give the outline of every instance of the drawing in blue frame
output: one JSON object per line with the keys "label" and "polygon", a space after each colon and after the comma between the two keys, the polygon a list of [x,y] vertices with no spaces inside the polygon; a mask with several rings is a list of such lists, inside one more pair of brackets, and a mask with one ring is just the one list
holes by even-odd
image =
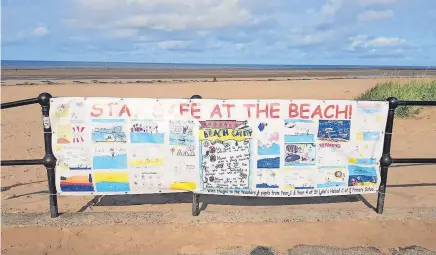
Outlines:
{"label": "drawing in blue frame", "polygon": [[280,157],[279,156],[275,157],[257,158],[257,168],[260,169],[276,169],[280,168]]}
{"label": "drawing in blue frame", "polygon": [[160,129],[159,121],[149,120],[132,120],[133,124],[131,125],[130,130],[130,135],[131,143],[139,143],[160,144],[164,144],[165,135]]}
{"label": "drawing in blue frame", "polygon": [[313,143],[285,143],[285,162],[285,166],[306,166],[315,165],[316,163],[316,151],[315,144]]}
{"label": "drawing in blue frame", "polygon": [[333,141],[338,142],[348,142],[350,139],[350,133],[351,121],[349,120],[319,120],[318,137],[319,140]]}
{"label": "drawing in blue frame", "polygon": [[284,119],[285,133],[285,143],[314,143],[315,141],[316,129],[315,124],[313,120],[299,119]]}
{"label": "drawing in blue frame", "polygon": [[121,119],[92,119],[93,126],[92,133],[92,141],[95,143],[127,143],[126,134],[124,128],[124,124],[125,120]]}
{"label": "drawing in blue frame", "polygon": [[348,181],[348,186],[372,186],[376,185],[377,181],[377,171],[376,167],[372,166],[371,167],[365,166],[352,165],[348,165],[349,176]]}
{"label": "drawing in blue frame", "polygon": [[127,167],[127,154],[125,150],[121,152],[114,148],[110,148],[106,155],[94,155],[93,162],[93,169],[126,169]]}

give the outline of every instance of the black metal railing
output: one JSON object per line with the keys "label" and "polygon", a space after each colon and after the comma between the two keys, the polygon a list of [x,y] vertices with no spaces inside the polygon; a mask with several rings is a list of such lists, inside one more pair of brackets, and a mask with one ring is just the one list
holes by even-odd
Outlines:
{"label": "black metal railing", "polygon": [[388,171],[389,168],[392,163],[401,164],[417,163],[418,164],[436,164],[436,158],[398,158],[396,159],[391,157],[391,148],[392,134],[395,115],[395,109],[399,106],[436,106],[436,101],[401,101],[394,97],[391,97],[386,100],[389,102],[389,109],[386,127],[385,130],[385,135],[383,149],[383,153],[380,161],[381,171],[380,173],[381,177],[381,181],[380,186],[378,192],[377,205],[376,209],[377,213],[382,214],[384,209],[384,203],[386,191],[386,187]]}
{"label": "black metal railing", "polygon": [[28,99],[5,103],[1,104],[1,110],[15,107],[19,107],[39,103],[41,107],[42,111],[42,115],[44,135],[45,155],[43,159],[17,160],[1,160],[1,166],[29,165],[43,165],[46,167],[48,180],[49,191],[50,213],[52,218],[57,217],[58,215],[57,194],[55,182],[55,173],[56,159],[53,154],[52,149],[52,133],[50,121],[49,117],[50,105],[50,101],[52,97],[49,93],[42,93],[36,98]]}
{"label": "black metal railing", "polygon": [[[1,109],[5,109],[39,103],[42,109],[44,133],[45,155],[43,159],[17,160],[1,160],[1,166],[28,165],[44,165],[47,171],[49,191],[50,213],[52,218],[59,216],[58,210],[56,184],[55,186],[55,172],[56,160],[52,150],[52,134],[51,125],[49,120],[50,102],[52,96],[48,93],[42,93],[36,98],[29,99],[1,104]],[[436,158],[391,158],[391,146],[393,125],[395,116],[395,109],[399,106],[436,106],[436,101],[401,101],[396,98],[392,97],[387,99],[389,103],[389,109],[385,131],[385,135],[382,156],[380,161],[381,181],[378,193],[376,212],[380,214],[383,213],[388,171],[391,164],[406,164],[410,163],[425,164],[436,164]],[[193,193],[192,210],[192,215],[197,217],[200,213],[200,194]],[[202,99],[201,95],[194,95],[189,99]]]}

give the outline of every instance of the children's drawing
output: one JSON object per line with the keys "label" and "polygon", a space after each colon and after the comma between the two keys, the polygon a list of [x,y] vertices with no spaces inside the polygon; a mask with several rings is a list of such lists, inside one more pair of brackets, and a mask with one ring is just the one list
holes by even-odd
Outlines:
{"label": "children's drawing", "polygon": [[316,153],[315,144],[310,143],[308,144],[304,143],[298,144],[293,144],[285,143],[285,166],[309,165],[315,165]]}
{"label": "children's drawing", "polygon": [[131,142],[134,143],[162,144],[164,143],[164,131],[162,126],[164,122],[155,120],[131,120],[130,134]]}
{"label": "children's drawing", "polygon": [[70,144],[72,140],[73,134],[72,129],[72,125],[70,124],[63,125],[59,124],[61,125],[57,125],[55,133],[56,135],[57,140],[57,144]]}
{"label": "children's drawing", "polygon": [[96,190],[98,192],[126,192],[130,191],[130,187],[128,177],[128,173],[126,172],[95,172],[94,174]]}
{"label": "children's drawing", "polygon": [[340,187],[347,186],[348,177],[347,175],[347,171],[348,173],[346,166],[327,166],[323,167],[320,167],[317,174],[317,188],[321,188]]}
{"label": "children's drawing", "polygon": [[353,165],[348,165],[349,176],[348,181],[348,186],[372,186],[376,185],[377,180],[377,176],[376,171],[378,170],[374,167],[372,167]]}
{"label": "children's drawing", "polygon": [[318,139],[321,140],[335,142],[346,142],[350,140],[350,120],[319,120]]}
{"label": "children's drawing", "polygon": [[170,120],[169,129],[170,127],[169,134],[169,141],[170,145],[190,145],[195,144],[195,138],[193,128],[194,130],[194,122],[190,120],[186,121],[187,120]]}
{"label": "children's drawing", "polygon": [[72,170],[72,171],[79,170],[91,170],[92,162],[91,154],[90,152],[90,148],[86,147],[80,147],[66,146],[68,145],[62,146],[57,145],[55,154],[57,159],[57,166],[59,169]]}
{"label": "children's drawing", "polygon": [[93,168],[94,170],[101,169],[123,169],[127,168],[127,156],[126,149],[122,147],[108,146],[104,146],[94,148]]}
{"label": "children's drawing", "polygon": [[135,171],[131,173],[130,174],[130,185],[132,192],[136,192],[157,191],[162,189],[165,188],[163,184],[162,176],[160,173],[147,171]]}
{"label": "children's drawing", "polygon": [[276,169],[257,169],[256,174],[256,178],[255,183],[256,181],[256,188],[264,188],[275,189],[279,188],[278,181],[279,181],[277,176],[278,174]]}
{"label": "children's drawing", "polygon": [[258,146],[257,151],[258,155],[280,155],[280,136],[278,132],[273,132],[275,133],[268,133],[263,136],[263,140],[261,137],[258,141]]}
{"label": "children's drawing", "polygon": [[362,132],[357,133],[357,137],[356,139],[360,141],[376,141],[381,140],[381,132],[377,132],[366,131]]}
{"label": "children's drawing", "polygon": [[85,111],[84,102],[80,100],[71,100],[69,101],[56,106],[54,113],[54,117],[61,119],[67,119],[72,123],[79,123],[84,121],[81,118],[82,115],[86,114]]}
{"label": "children's drawing", "polygon": [[64,174],[60,176],[60,185],[61,191],[66,192],[93,192],[94,190],[92,176],[91,174],[79,175],[66,175]]}
{"label": "children's drawing", "polygon": [[348,161],[349,153],[343,143],[333,142],[320,142],[317,146],[317,152],[316,154],[317,158],[317,162],[319,166],[346,165]]}
{"label": "children's drawing", "polygon": [[285,119],[284,122],[284,126],[285,142],[290,143],[313,143],[315,140],[315,136],[317,132],[316,128],[317,128],[313,120],[297,119]]}
{"label": "children's drawing", "polygon": [[314,188],[316,184],[315,177],[316,169],[305,168],[293,167],[285,167],[283,174],[284,174],[284,180],[283,178],[285,189],[291,190],[310,189],[314,189]]}
{"label": "children's drawing", "polygon": [[85,131],[86,127],[82,125],[73,125],[72,128],[72,139],[73,143],[83,143],[86,141],[85,138],[86,134]]}
{"label": "children's drawing", "polygon": [[257,168],[280,168],[280,157],[268,157],[264,158],[258,158],[257,163]]}
{"label": "children's drawing", "polygon": [[200,158],[201,176],[203,187],[201,188],[208,189],[216,188],[221,189],[248,189],[250,176],[250,147],[252,135],[252,129],[248,126],[246,121],[203,121],[199,132],[200,148]]}
{"label": "children's drawing", "polygon": [[170,151],[172,156],[189,156],[191,157],[196,156],[195,149],[196,151],[196,149],[195,145],[170,145]]}
{"label": "children's drawing", "polygon": [[127,142],[125,130],[125,124],[123,119],[93,119],[92,141],[96,143],[125,143]]}
{"label": "children's drawing", "polygon": [[162,167],[164,164],[164,157],[166,154],[166,148],[160,145],[146,144],[142,144],[131,148],[129,160],[129,166],[133,168],[149,168]]}

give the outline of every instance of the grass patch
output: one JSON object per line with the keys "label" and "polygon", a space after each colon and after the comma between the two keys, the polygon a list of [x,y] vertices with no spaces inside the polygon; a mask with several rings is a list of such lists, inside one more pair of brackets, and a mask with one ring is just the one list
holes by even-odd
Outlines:
{"label": "grass patch", "polygon": [[[405,83],[403,82],[394,81],[379,83],[374,87],[368,90],[360,96],[355,99],[357,100],[385,100],[389,97],[395,97],[401,100],[411,100],[424,101],[422,100],[436,101],[436,80],[411,80]],[[399,106],[396,110],[396,116],[403,118],[412,117],[419,113],[422,107],[414,106]]]}

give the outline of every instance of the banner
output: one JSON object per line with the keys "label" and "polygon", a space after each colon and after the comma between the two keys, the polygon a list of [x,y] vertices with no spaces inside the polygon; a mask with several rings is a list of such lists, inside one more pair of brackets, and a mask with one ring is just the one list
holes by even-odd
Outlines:
{"label": "banner", "polygon": [[50,114],[53,136],[53,151],[57,159],[56,174],[57,192],[64,195],[131,194],[179,192],[191,191],[206,194],[279,197],[316,196],[373,193],[377,191],[380,183],[379,168],[389,103],[376,101],[314,100],[244,100],[100,98],[52,98]]}

